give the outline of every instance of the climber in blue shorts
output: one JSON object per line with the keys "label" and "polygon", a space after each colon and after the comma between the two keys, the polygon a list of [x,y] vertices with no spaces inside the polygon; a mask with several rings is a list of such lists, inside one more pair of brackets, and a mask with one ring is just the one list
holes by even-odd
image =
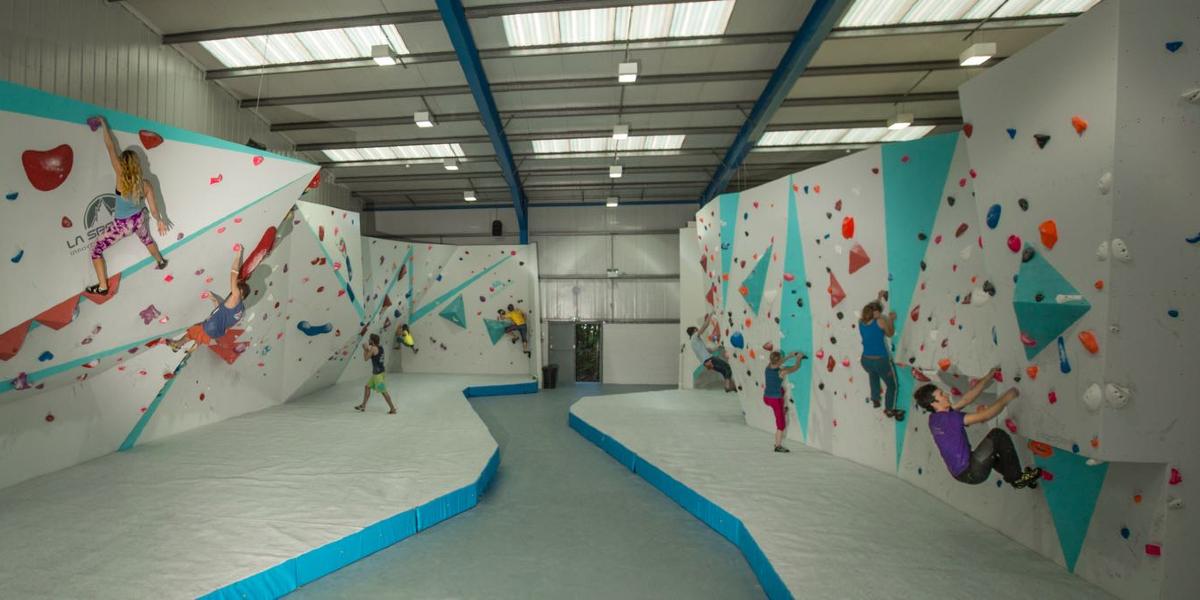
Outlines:
{"label": "climber in blue shorts", "polygon": [[686,330],[689,337],[689,344],[698,359],[706,369],[712,370],[720,374],[724,381],[724,388],[726,392],[736,391],[736,384],[732,377],[732,370],[728,362],[717,356],[710,350],[704,340],[704,334],[711,325],[713,321],[711,317],[706,315],[703,328],[690,327]]}

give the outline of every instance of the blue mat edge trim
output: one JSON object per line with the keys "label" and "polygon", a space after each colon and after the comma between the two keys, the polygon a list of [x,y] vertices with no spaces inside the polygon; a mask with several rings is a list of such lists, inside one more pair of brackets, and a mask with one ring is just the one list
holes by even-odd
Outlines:
{"label": "blue mat edge trim", "polygon": [[794,597],[749,532],[739,519],[724,509],[673,478],[656,466],[640,457],[613,438],[602,432],[573,413],[569,413],[568,425],[583,437],[614,457],[621,464],[638,475],[737,547],[744,557],[768,598],[772,600],[789,600]]}
{"label": "blue mat edge trim", "polygon": [[536,394],[539,390],[538,382],[535,379],[530,381],[512,384],[506,384],[471,386],[467,387],[463,391],[464,396],[469,398],[525,394]]}

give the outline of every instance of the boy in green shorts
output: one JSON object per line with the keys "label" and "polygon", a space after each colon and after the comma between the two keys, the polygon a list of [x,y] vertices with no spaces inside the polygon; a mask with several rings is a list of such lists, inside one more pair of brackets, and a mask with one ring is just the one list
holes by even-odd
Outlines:
{"label": "boy in green shorts", "polygon": [[372,375],[364,388],[364,395],[362,403],[354,407],[358,412],[364,412],[372,390],[378,391],[382,394],[390,409],[387,414],[396,414],[396,409],[386,389],[384,363],[383,359],[384,355],[379,336],[372,333],[369,338],[369,342],[363,345],[364,359],[372,362]]}

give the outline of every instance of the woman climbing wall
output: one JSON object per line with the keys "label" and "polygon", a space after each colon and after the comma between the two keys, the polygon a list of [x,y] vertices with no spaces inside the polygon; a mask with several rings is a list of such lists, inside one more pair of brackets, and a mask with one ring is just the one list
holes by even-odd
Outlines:
{"label": "woman climbing wall", "polygon": [[897,394],[895,373],[888,348],[887,339],[895,334],[894,323],[896,316],[895,311],[884,312],[883,302],[887,300],[887,291],[880,291],[876,299],[863,307],[858,328],[862,339],[863,351],[861,362],[869,377],[871,400],[875,408],[879,408],[881,404],[881,384],[887,388],[884,404],[884,415],[902,422],[906,412],[895,408]]}
{"label": "woman climbing wall", "polygon": [[103,295],[108,293],[107,267],[103,254],[105,250],[121,239],[135,233],[155,260],[157,269],[161,270],[167,265],[148,229],[145,214],[147,208],[156,222],[159,235],[165,235],[171,226],[162,218],[163,214],[158,206],[152,185],[145,180],[138,155],[133,150],[126,150],[117,155],[115,140],[107,122],[103,117],[94,117],[101,123],[106,147],[116,176],[116,199],[113,219],[92,246],[91,256],[98,283],[84,289],[89,293]]}

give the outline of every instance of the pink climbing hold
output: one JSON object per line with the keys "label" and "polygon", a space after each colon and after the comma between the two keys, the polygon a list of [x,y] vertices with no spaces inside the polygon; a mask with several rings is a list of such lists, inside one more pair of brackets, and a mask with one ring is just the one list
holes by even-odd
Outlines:
{"label": "pink climbing hold", "polygon": [[1008,430],[1012,433],[1017,433],[1018,429],[1017,424],[1010,418],[1005,419],[1005,425]]}
{"label": "pink climbing hold", "polygon": [[1048,482],[1054,480],[1054,474],[1048,470],[1042,469],[1041,475],[1041,479]]}
{"label": "pink climbing hold", "polygon": [[1172,467],[1170,472],[1169,485],[1179,485],[1182,481],[1182,477],[1180,472],[1176,467]]}
{"label": "pink climbing hold", "polygon": [[788,282],[791,282],[795,280],[795,276],[790,273],[786,273],[786,271],[783,275],[783,279]]}
{"label": "pink climbing hold", "polygon": [[1020,337],[1022,344],[1029,347],[1033,347],[1037,345],[1037,341],[1028,334],[1024,332],[1021,332]]}
{"label": "pink climbing hold", "polygon": [[1145,544],[1145,553],[1150,556],[1161,556],[1162,551],[1160,544]]}
{"label": "pink climbing hold", "polygon": [[830,273],[830,283],[827,289],[830,295],[831,301],[831,307],[835,307],[846,298],[846,293],[831,271]]}
{"label": "pink climbing hold", "polygon": [[1048,400],[1050,404],[1055,404],[1057,401],[1057,397],[1056,392],[1052,390],[1048,394]]}
{"label": "pink climbing hold", "polygon": [[1021,241],[1020,237],[1014,234],[1009,236],[1007,240],[1007,245],[1011,252],[1017,253],[1021,251]]}
{"label": "pink climbing hold", "polygon": [[262,164],[264,160],[264,156],[262,156],[257,155],[252,158],[252,163],[254,166],[258,166]]}

